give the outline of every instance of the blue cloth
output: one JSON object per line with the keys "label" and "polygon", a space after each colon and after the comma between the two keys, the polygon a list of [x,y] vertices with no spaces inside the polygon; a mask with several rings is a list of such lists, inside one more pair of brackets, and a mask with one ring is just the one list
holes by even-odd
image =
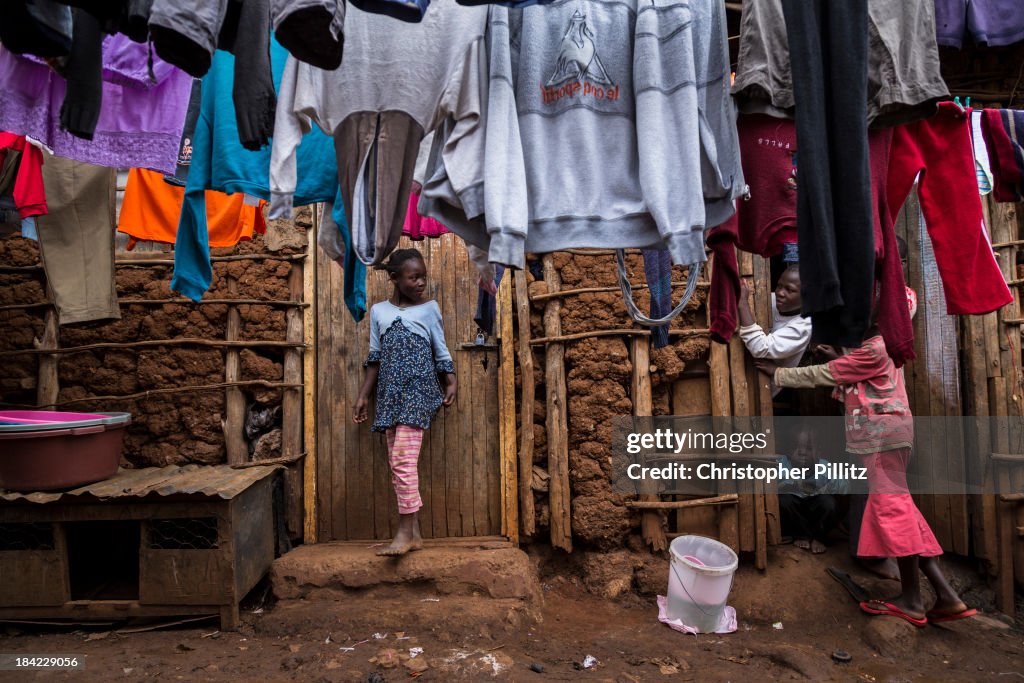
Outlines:
{"label": "blue cloth", "polygon": [[386,15],[410,23],[419,23],[423,18],[428,8],[430,0],[351,0],[351,4],[362,11]]}
{"label": "blue cloth", "polygon": [[798,244],[794,242],[788,242],[783,244],[783,259],[784,263],[790,264],[799,262],[799,255]]}
{"label": "blue cloth", "polygon": [[428,429],[433,417],[443,402],[443,394],[438,378],[439,373],[455,373],[454,364],[445,342],[441,312],[436,301],[431,300],[419,305],[400,308],[386,301],[375,304],[371,309],[370,351],[364,366],[378,362],[376,418],[372,427],[372,431],[384,431],[399,424]]}
{"label": "blue cloth", "polygon": [[[664,317],[672,311],[672,266],[670,254],[667,250],[653,249],[644,249],[643,253],[645,275],[650,293],[650,317],[656,319]],[[661,348],[669,345],[668,324],[650,328],[653,348]]]}
{"label": "blue cloth", "polygon": [[22,218],[21,225],[21,235],[23,238],[30,239],[34,241],[38,241],[38,236],[35,219],[34,217]]}
{"label": "blue cloth", "polygon": [[[488,335],[493,335],[494,324],[496,317],[496,297],[480,286],[478,293],[478,305],[474,320],[478,328]],[[504,266],[495,263],[495,284],[499,286],[504,272]]]}
{"label": "blue cloth", "polygon": [[[218,49],[208,74],[203,79],[200,112],[193,141],[192,160],[175,244],[175,265],[171,288],[195,301],[200,300],[212,282],[204,189],[211,189],[229,194],[241,192],[269,201],[270,146],[254,152],[244,149],[239,139],[233,100],[234,56]],[[332,139],[315,127],[303,139],[297,151],[298,182],[294,198],[295,206],[334,201],[336,221],[339,209],[343,208],[338,179],[337,163]],[[365,268],[360,264],[348,267],[351,240],[346,234],[346,253],[345,302],[354,318],[359,321],[365,313]],[[279,87],[288,53],[276,40],[271,39],[271,59],[275,88]],[[348,227],[342,210],[338,228],[347,233]]]}

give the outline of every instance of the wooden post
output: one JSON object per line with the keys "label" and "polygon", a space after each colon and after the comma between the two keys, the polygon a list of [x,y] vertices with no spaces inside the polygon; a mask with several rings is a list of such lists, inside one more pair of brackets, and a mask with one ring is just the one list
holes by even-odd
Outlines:
{"label": "wooden post", "polygon": [[[282,458],[298,457],[302,452],[304,443],[303,392],[295,389],[285,389],[282,400]],[[293,538],[301,538],[304,528],[303,499],[303,488],[304,470],[297,465],[291,465],[285,469],[286,520],[289,533]],[[303,349],[289,348],[284,355],[284,379],[285,383],[300,384],[303,379]],[[305,333],[301,309],[293,307],[286,312],[286,340],[295,343],[303,343]],[[303,264],[299,262],[292,264],[288,280],[290,301],[301,301],[304,291]]]}
{"label": "wooden post", "polygon": [[[500,347],[499,366],[499,422],[501,501],[501,520],[502,534],[515,544],[519,541],[516,422],[515,381],[515,355],[513,325],[512,283],[514,274],[509,269],[503,276],[497,293],[496,308],[498,339]],[[523,480],[532,481],[532,468],[523,472]]]}
{"label": "wooden post", "polygon": [[[653,415],[653,403],[650,370],[649,337],[633,337],[631,341],[631,354],[633,367],[631,393],[634,416],[644,417]],[[665,529],[662,524],[662,514],[656,509],[644,509],[641,526],[644,540],[656,552],[665,550],[668,545]],[[655,492],[643,492],[637,500],[649,503],[659,501],[659,495]]]}
{"label": "wooden post", "polygon": [[[58,355],[39,355],[37,390],[37,404],[39,408],[53,408],[58,400],[59,392]],[[35,348],[45,350],[58,349],[59,330],[57,313],[51,305],[46,311],[44,332],[42,340],[35,340]]]}
{"label": "wooden post", "polygon": [[310,305],[303,309],[303,339],[306,345],[303,355],[303,438],[306,454],[303,463],[304,543],[315,543],[319,541],[318,526],[317,481],[316,379],[317,375],[316,360],[317,356],[316,343],[317,300],[316,289],[316,238],[319,221],[320,206],[314,204],[312,226],[307,232],[307,248],[303,270],[303,301]]}
{"label": "wooden post", "polygon": [[[564,343],[556,342],[547,345],[545,366],[547,398],[547,444],[550,480],[549,485],[550,527],[552,547],[572,552],[571,515],[571,495],[569,477],[568,450],[567,393],[564,360]],[[544,320],[545,336],[554,337],[561,336],[560,302],[553,298],[545,307]],[[560,290],[560,277],[550,253],[543,257],[544,279],[549,292]]]}
{"label": "wooden post", "polygon": [[[773,316],[771,301],[771,279],[769,260],[755,256],[753,266],[754,274],[754,311],[755,317],[764,329],[770,329]],[[766,532],[767,542],[773,546],[781,542],[781,523],[776,484],[772,483],[765,488],[764,505],[764,515],[767,526]],[[755,393],[756,397],[757,413],[762,418],[762,427],[771,426],[773,414],[773,398],[768,377],[755,369],[754,373],[756,385]],[[767,453],[775,453],[775,429],[768,436]],[[765,562],[767,561],[765,550]]]}
{"label": "wooden post", "polygon": [[524,536],[531,537],[536,533],[536,517],[531,473],[533,464],[534,434],[534,411],[535,391],[533,358],[530,342],[531,333],[530,306],[527,280],[525,270],[515,270],[515,286],[518,326],[519,355],[521,383],[520,437],[519,456],[519,498],[521,529]]}
{"label": "wooden post", "polygon": [[[728,347],[712,341],[709,353],[709,369],[711,393],[711,411],[713,417],[730,416],[732,410],[729,380],[729,368]],[[719,540],[735,550],[739,551],[739,521],[738,506],[732,506],[722,510],[719,515]],[[718,492],[722,494],[735,493],[737,488],[734,482],[730,483],[720,482]],[[708,323],[710,326],[710,299],[708,309]],[[707,269],[714,268],[712,258]]]}
{"label": "wooden post", "polygon": [[[243,434],[245,415],[245,397],[240,387],[228,387],[225,391],[226,403],[225,407],[226,415],[223,425],[228,465],[236,465],[248,461],[248,447]],[[236,382],[241,379],[240,360],[240,348],[228,348],[226,352],[225,382]],[[241,317],[236,305],[228,305],[226,340],[232,342],[240,340]],[[236,278],[228,276],[227,281],[230,298],[236,298],[238,293],[238,283]]]}

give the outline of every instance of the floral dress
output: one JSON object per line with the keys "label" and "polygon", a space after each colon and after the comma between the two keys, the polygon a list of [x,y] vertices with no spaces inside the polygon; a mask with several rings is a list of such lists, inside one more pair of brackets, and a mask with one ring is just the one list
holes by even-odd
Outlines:
{"label": "floral dress", "polygon": [[377,390],[376,417],[372,426],[372,431],[384,431],[401,424],[426,429],[443,402],[443,393],[438,378],[438,373],[454,373],[454,364],[445,343],[440,309],[436,301],[432,300],[415,306],[399,307],[388,301],[377,303],[371,309],[370,352],[364,365],[379,363]]}

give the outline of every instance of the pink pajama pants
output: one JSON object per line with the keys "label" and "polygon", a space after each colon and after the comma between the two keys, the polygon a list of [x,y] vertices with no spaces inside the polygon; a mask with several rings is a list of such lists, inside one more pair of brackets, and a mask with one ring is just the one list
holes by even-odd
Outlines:
{"label": "pink pajama pants", "polygon": [[392,481],[396,495],[399,514],[412,514],[422,508],[422,501],[419,490],[418,467],[418,460],[424,433],[424,429],[403,425],[399,425],[386,431],[389,459],[392,475]]}

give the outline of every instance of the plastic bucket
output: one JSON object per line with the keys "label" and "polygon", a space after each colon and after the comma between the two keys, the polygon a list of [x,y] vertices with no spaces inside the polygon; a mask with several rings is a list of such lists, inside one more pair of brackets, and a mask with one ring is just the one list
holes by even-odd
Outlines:
{"label": "plastic bucket", "polygon": [[671,619],[676,619],[705,633],[715,633],[729,596],[735,571],[738,565],[738,558],[731,548],[716,540],[698,535],[686,535],[675,538],[670,545],[671,559],[669,573],[667,616]]}

